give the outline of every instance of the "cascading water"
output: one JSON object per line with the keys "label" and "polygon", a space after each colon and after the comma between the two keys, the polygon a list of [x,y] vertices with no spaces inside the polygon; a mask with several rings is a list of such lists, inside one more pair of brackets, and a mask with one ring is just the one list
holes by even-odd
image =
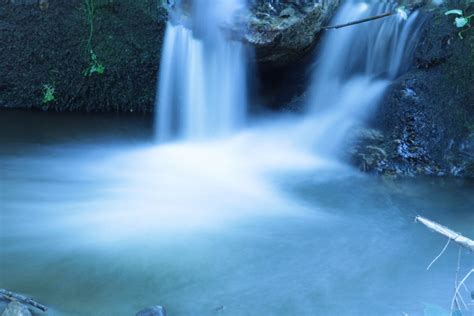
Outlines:
{"label": "cascading water", "polygon": [[[312,140],[320,154],[326,155],[333,154],[337,150],[348,130],[362,119],[369,113],[369,109],[377,105],[381,100],[391,81],[406,69],[409,64],[416,44],[421,23],[418,12],[414,12],[404,19],[402,10],[401,15],[395,15],[379,20],[339,29],[327,31],[321,52],[317,59],[317,69],[313,78],[309,101],[311,133],[313,136]],[[396,1],[368,3],[350,0],[343,4],[332,23],[336,25],[358,20],[396,10]]]}
{"label": "cascading water", "polygon": [[160,71],[157,104],[157,137],[161,142],[177,137],[188,139],[203,138],[227,134],[241,125],[245,118],[247,97],[246,76],[246,51],[241,43],[230,40],[223,30],[223,26],[232,23],[235,13],[245,7],[245,0],[228,0],[224,1],[196,0],[190,4],[184,0],[177,2],[171,10],[171,19],[167,27]]}
{"label": "cascading water", "polygon": [[[286,117],[246,129],[229,137],[200,142],[172,142],[156,147],[143,138],[143,121],[129,122],[130,118],[52,116],[33,113],[1,112],[0,121],[2,128],[0,152],[0,283],[2,288],[18,291],[48,305],[52,315],[140,315],[142,307],[159,304],[175,315],[449,315],[431,307],[431,303],[450,305],[451,301],[453,264],[459,254],[454,247],[448,249],[431,274],[425,272],[425,266],[434,253],[440,238],[408,222],[421,209],[426,217],[439,219],[448,226],[472,235],[474,199],[472,186],[444,180],[438,184],[434,179],[385,184],[370,177],[362,177],[314,153],[307,142],[308,136],[316,134],[316,143],[323,152],[332,150],[352,124],[361,118],[378,102],[392,79],[404,71],[416,40],[418,21],[415,13],[405,22],[395,17],[328,32],[314,80],[308,125]],[[177,8],[180,20],[169,25],[161,69],[158,126],[160,138],[210,136],[235,128],[244,118],[245,92],[244,52],[241,45],[228,41],[218,28],[219,21],[227,21],[236,8],[215,8],[219,6],[239,4],[233,0],[206,0],[192,10],[205,10],[211,15],[205,22],[203,12],[191,12],[192,19],[186,19],[187,7]],[[378,5],[350,2],[344,5],[334,23],[343,23],[393,9],[394,4]],[[473,268],[464,258],[457,267],[460,275]],[[7,303],[0,300],[0,309]]]}

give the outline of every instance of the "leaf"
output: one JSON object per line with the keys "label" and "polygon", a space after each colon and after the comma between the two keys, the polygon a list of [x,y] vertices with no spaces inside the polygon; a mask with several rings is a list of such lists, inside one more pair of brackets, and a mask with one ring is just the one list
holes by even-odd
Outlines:
{"label": "leaf", "polygon": [[458,15],[463,16],[463,11],[458,9],[452,9],[454,10],[450,10],[444,13],[446,15],[454,14]]}
{"label": "leaf", "polygon": [[457,17],[455,20],[454,24],[455,24],[457,28],[461,28],[468,24],[469,21],[470,20],[464,17]]}

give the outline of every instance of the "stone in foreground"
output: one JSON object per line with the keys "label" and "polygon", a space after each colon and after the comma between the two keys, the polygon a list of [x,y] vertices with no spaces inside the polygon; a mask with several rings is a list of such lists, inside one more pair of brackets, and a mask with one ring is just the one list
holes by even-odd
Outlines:
{"label": "stone in foreground", "polygon": [[28,308],[24,305],[17,301],[12,301],[14,302],[9,303],[6,308],[1,315],[4,316],[32,316],[32,315]]}
{"label": "stone in foreground", "polygon": [[165,308],[161,306],[157,305],[155,306],[149,307],[140,311],[135,315],[137,316],[166,316],[167,314]]}

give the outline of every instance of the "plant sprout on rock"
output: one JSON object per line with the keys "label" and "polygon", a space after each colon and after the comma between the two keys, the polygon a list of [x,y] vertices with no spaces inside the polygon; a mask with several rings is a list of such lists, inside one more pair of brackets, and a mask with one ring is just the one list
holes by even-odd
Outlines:
{"label": "plant sprout on rock", "polygon": [[90,58],[89,67],[85,70],[84,75],[86,76],[90,76],[95,73],[101,75],[103,74],[105,70],[105,66],[99,61],[97,56],[95,52],[92,50],[90,50]]}
{"label": "plant sprout on rock", "polygon": [[[458,34],[461,39],[463,39],[462,33],[463,33],[471,29],[472,29],[471,22],[471,18],[474,17],[474,13],[468,16],[464,16],[464,12],[462,10],[458,9],[454,9],[446,12],[445,11],[445,15],[455,15],[459,16],[455,18],[454,24],[455,24],[457,28],[466,28],[462,30],[458,33]],[[464,27],[468,26],[467,27],[467,28]]]}
{"label": "plant sprout on rock", "polygon": [[51,102],[55,100],[55,87],[49,84],[44,84],[42,89],[43,95],[42,103],[45,104]]}

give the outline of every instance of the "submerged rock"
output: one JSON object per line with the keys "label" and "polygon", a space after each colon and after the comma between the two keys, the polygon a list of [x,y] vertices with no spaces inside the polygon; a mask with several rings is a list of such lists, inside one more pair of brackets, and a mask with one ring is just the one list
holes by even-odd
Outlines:
{"label": "submerged rock", "polygon": [[14,302],[9,303],[6,308],[1,315],[4,316],[32,316],[32,315],[28,308],[24,305],[17,301],[12,301]]}
{"label": "submerged rock", "polygon": [[142,310],[137,313],[136,312],[136,316],[166,316],[167,314],[165,308],[161,306],[157,305]]}

